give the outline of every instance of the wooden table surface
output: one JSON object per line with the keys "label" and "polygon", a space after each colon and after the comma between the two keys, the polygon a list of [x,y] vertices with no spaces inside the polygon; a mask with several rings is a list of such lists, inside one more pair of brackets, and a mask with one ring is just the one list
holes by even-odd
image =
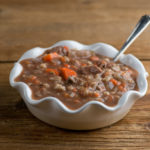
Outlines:
{"label": "wooden table surface", "polygon": [[[61,149],[66,150],[129,150],[142,150],[140,149],[150,150],[150,87],[146,95],[136,103],[125,118],[111,126],[93,131],[69,131],[61,129],[48,125],[33,117],[26,107],[18,92],[9,85],[9,74],[14,62],[27,50],[36,46],[47,47],[58,41],[67,39],[74,40],[87,44],[99,42],[104,42],[112,45],[119,49],[130,33],[141,16],[145,14],[150,14],[150,0],[94,0],[15,0],[0,0],[0,150],[43,150],[57,150]],[[126,53],[132,53],[142,61],[149,73],[150,73],[150,26],[144,32],[127,51]]]}

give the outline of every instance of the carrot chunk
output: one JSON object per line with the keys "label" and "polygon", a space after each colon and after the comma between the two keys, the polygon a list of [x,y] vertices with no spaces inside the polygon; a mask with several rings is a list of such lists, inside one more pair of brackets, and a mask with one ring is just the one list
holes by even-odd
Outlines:
{"label": "carrot chunk", "polygon": [[83,66],[87,66],[87,64],[83,63],[84,64],[80,64]]}
{"label": "carrot chunk", "polygon": [[37,79],[37,77],[33,75],[30,77],[31,81],[32,81],[36,79]]}
{"label": "carrot chunk", "polygon": [[77,70],[77,67],[73,65],[71,65],[71,68],[75,70]]}
{"label": "carrot chunk", "polygon": [[112,78],[112,79],[109,80],[115,85],[118,85],[118,81]]}
{"label": "carrot chunk", "polygon": [[75,98],[74,103],[79,104],[80,102],[80,100],[76,99]]}
{"label": "carrot chunk", "polygon": [[118,87],[118,88],[121,92],[125,92],[126,90],[124,85],[122,84],[121,83]]}
{"label": "carrot chunk", "polygon": [[59,72],[55,69],[48,68],[47,67],[46,72],[56,74],[54,75],[59,75]]}
{"label": "carrot chunk", "polygon": [[40,80],[36,79],[33,81],[33,83],[38,84],[40,84]]}
{"label": "carrot chunk", "polygon": [[54,59],[59,57],[59,55],[55,52],[48,54],[43,57],[43,60],[46,61],[52,61]]}
{"label": "carrot chunk", "polygon": [[106,71],[103,76],[105,77],[110,75],[110,72]]}
{"label": "carrot chunk", "polygon": [[62,73],[63,78],[66,80],[71,76],[77,76],[77,74],[74,70],[63,67],[63,68],[60,69]]}
{"label": "carrot chunk", "polygon": [[95,56],[91,56],[90,59],[90,60],[95,61],[99,61],[99,57]]}
{"label": "carrot chunk", "polygon": [[64,96],[69,98],[70,97],[68,93],[64,93]]}
{"label": "carrot chunk", "polygon": [[64,64],[64,67],[69,68],[71,66],[68,64]]}
{"label": "carrot chunk", "polygon": [[62,57],[60,59],[62,63],[65,63],[65,59],[66,58]]}
{"label": "carrot chunk", "polygon": [[124,88],[121,84],[120,86],[119,84],[118,89],[123,92],[124,90]]}
{"label": "carrot chunk", "polygon": [[98,93],[94,93],[93,96],[95,97],[99,97],[101,95]]}
{"label": "carrot chunk", "polygon": [[39,84],[40,82],[37,78],[37,76],[33,75],[30,77],[29,78],[30,82],[34,83],[35,84]]}
{"label": "carrot chunk", "polygon": [[66,46],[64,46],[64,49],[68,51],[70,49]]}

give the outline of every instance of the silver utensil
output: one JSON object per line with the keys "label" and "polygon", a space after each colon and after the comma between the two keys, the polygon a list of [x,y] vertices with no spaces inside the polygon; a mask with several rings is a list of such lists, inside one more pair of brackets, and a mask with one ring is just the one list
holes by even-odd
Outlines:
{"label": "silver utensil", "polygon": [[125,51],[134,41],[146,28],[149,24],[150,22],[150,17],[149,15],[145,15],[143,16],[142,16],[132,32],[124,44],[120,50],[116,55],[113,60],[114,61],[116,62],[119,58],[121,54],[123,54]]}

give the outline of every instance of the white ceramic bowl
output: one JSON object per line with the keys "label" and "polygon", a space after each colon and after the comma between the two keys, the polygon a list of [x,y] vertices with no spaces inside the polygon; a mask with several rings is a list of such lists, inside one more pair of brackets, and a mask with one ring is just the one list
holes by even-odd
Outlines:
{"label": "white ceramic bowl", "polygon": [[137,70],[139,74],[137,80],[139,91],[132,90],[125,93],[120,99],[118,103],[115,107],[110,107],[100,102],[96,101],[91,101],[87,103],[78,109],[72,110],[67,107],[58,99],[54,97],[46,97],[39,100],[33,100],[31,97],[31,91],[27,84],[20,82],[14,82],[15,78],[21,73],[22,67],[19,62],[24,59],[30,58],[34,58],[42,54],[46,50],[59,45],[63,46],[67,46],[72,49],[83,50],[92,50],[102,55],[110,57],[114,57],[118,51],[113,47],[107,44],[102,43],[98,43],[90,45],[85,45],[75,41],[71,41],[67,40],[68,41],[61,41],[48,48],[39,48],[41,47],[34,48],[26,52],[15,64],[10,74],[10,82],[11,86],[17,89],[21,95],[28,108],[32,114],[41,120],[49,124],[62,128],[78,130],[86,130],[99,128],[107,126],[112,124],[118,121],[124,117],[128,112],[137,99],[138,99],[146,94],[148,84],[146,78],[148,75],[142,63],[134,56],[130,54],[126,55],[123,54],[120,58],[121,62]]}

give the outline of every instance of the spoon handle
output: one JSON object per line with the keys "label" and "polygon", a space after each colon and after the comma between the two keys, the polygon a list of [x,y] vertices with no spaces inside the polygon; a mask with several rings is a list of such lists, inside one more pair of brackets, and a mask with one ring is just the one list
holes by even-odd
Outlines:
{"label": "spoon handle", "polygon": [[120,50],[116,55],[113,60],[116,62],[119,58],[121,54],[125,52],[125,51],[133,42],[145,29],[149,24],[150,22],[150,17],[149,15],[145,15],[141,17],[141,18],[135,27],[131,34],[126,41]]}

